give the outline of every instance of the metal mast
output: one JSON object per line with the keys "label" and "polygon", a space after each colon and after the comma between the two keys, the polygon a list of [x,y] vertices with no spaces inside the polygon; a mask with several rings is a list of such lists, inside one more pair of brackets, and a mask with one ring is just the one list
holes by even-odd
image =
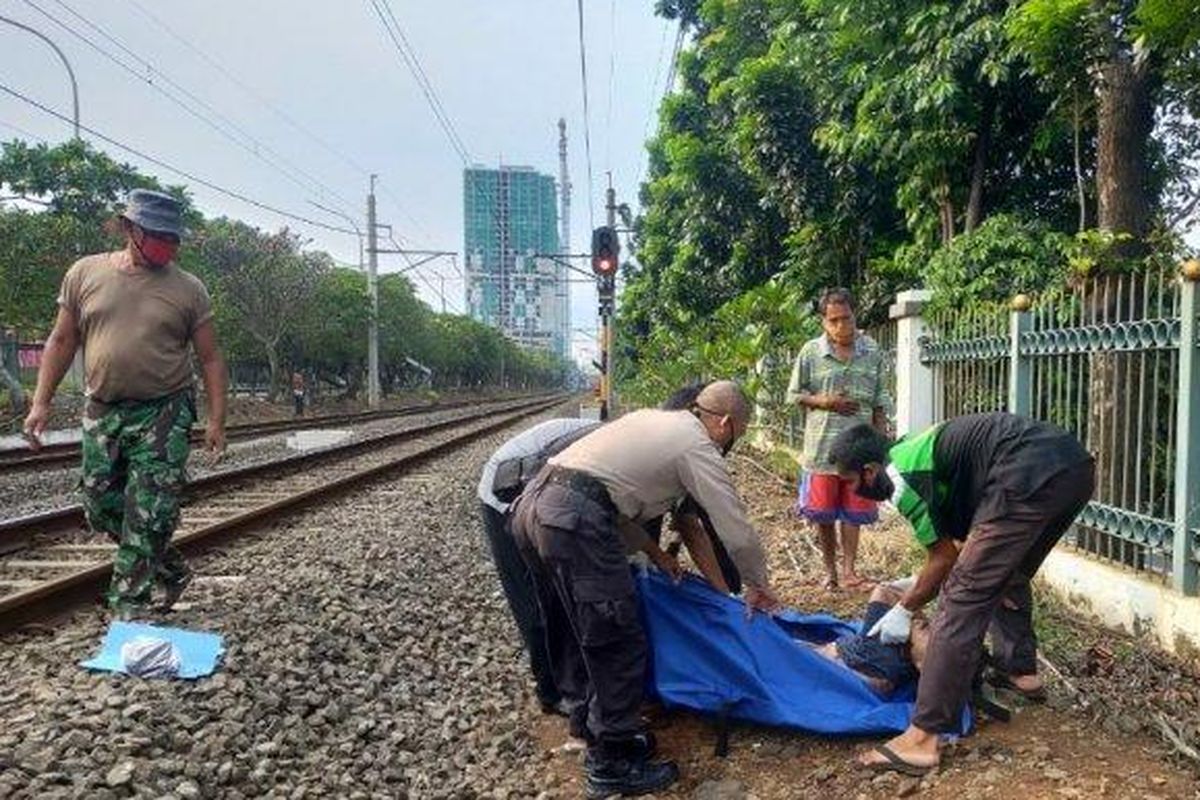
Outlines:
{"label": "metal mast", "polygon": [[[558,122],[559,135],[560,185],[560,232],[559,253],[571,253],[570,236],[570,201],[572,187],[569,176],[567,154],[566,118],[560,118]],[[564,355],[569,358],[571,354],[571,340],[570,295],[567,269],[560,264],[557,269],[558,277],[557,293],[560,301],[560,321],[561,333],[566,351]]]}

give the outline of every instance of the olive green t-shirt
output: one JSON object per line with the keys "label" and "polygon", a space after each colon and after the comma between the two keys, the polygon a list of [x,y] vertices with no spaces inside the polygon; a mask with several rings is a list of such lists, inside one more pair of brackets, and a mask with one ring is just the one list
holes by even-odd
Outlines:
{"label": "olive green t-shirt", "polygon": [[202,281],[172,264],[160,269],[123,270],[124,253],[118,252],[87,256],[77,261],[65,275],[57,302],[77,319],[84,353],[86,395],[104,403],[158,398],[183,389],[193,384],[189,347],[196,329],[212,317],[211,301]]}

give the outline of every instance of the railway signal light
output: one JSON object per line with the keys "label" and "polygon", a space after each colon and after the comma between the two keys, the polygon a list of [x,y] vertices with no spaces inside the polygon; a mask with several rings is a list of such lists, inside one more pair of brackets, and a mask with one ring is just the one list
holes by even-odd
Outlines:
{"label": "railway signal light", "polygon": [[597,227],[593,232],[591,253],[592,257],[592,268],[594,273],[602,278],[611,278],[615,276],[619,264],[620,244],[616,230],[610,226]]}

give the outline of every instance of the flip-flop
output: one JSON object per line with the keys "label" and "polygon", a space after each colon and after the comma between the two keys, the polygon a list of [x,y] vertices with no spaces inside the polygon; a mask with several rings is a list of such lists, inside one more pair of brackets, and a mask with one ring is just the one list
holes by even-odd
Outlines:
{"label": "flip-flop", "polygon": [[913,777],[924,777],[935,767],[913,764],[906,761],[885,744],[875,746],[866,752],[874,752],[885,757],[886,762],[865,764],[856,760],[860,767],[875,772],[893,771]]}
{"label": "flip-flop", "polygon": [[1027,702],[1038,704],[1046,702],[1048,695],[1044,685],[1034,690],[1023,689],[1017,685],[1005,674],[993,671],[987,676],[987,683],[995,688],[1011,692],[1017,695]]}
{"label": "flip-flop", "polygon": [[877,582],[868,578],[863,576],[859,576],[854,580],[841,579],[841,585],[846,589],[852,591],[862,591],[873,590]]}

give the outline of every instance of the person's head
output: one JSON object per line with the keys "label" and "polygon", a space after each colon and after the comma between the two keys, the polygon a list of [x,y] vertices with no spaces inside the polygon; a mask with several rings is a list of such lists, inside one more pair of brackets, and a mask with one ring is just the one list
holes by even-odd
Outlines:
{"label": "person's head", "polygon": [[662,410],[686,410],[692,408],[705,384],[698,382],[683,385],[674,392],[658,407]]}
{"label": "person's head", "polygon": [[135,189],[129,193],[125,206],[118,217],[129,251],[139,265],[153,269],[165,267],[174,259],[179,247],[182,231],[181,207],[176,199],[164,193],[145,189]]}
{"label": "person's head", "polygon": [[710,383],[703,388],[696,397],[691,406],[712,440],[726,455],[734,444],[747,430],[750,417],[750,405],[740,387],[733,381],[723,380]]}
{"label": "person's head", "polygon": [[837,469],[840,476],[848,484],[850,489],[863,497],[879,501],[890,499],[894,488],[893,482],[886,472],[890,441],[869,424],[858,424],[844,431],[835,438],[830,448],[829,459]]}
{"label": "person's head", "polygon": [[854,301],[851,293],[845,288],[833,288],[825,291],[818,300],[817,309],[822,321],[822,325],[827,337],[834,343],[845,346],[853,343],[857,332]]}

